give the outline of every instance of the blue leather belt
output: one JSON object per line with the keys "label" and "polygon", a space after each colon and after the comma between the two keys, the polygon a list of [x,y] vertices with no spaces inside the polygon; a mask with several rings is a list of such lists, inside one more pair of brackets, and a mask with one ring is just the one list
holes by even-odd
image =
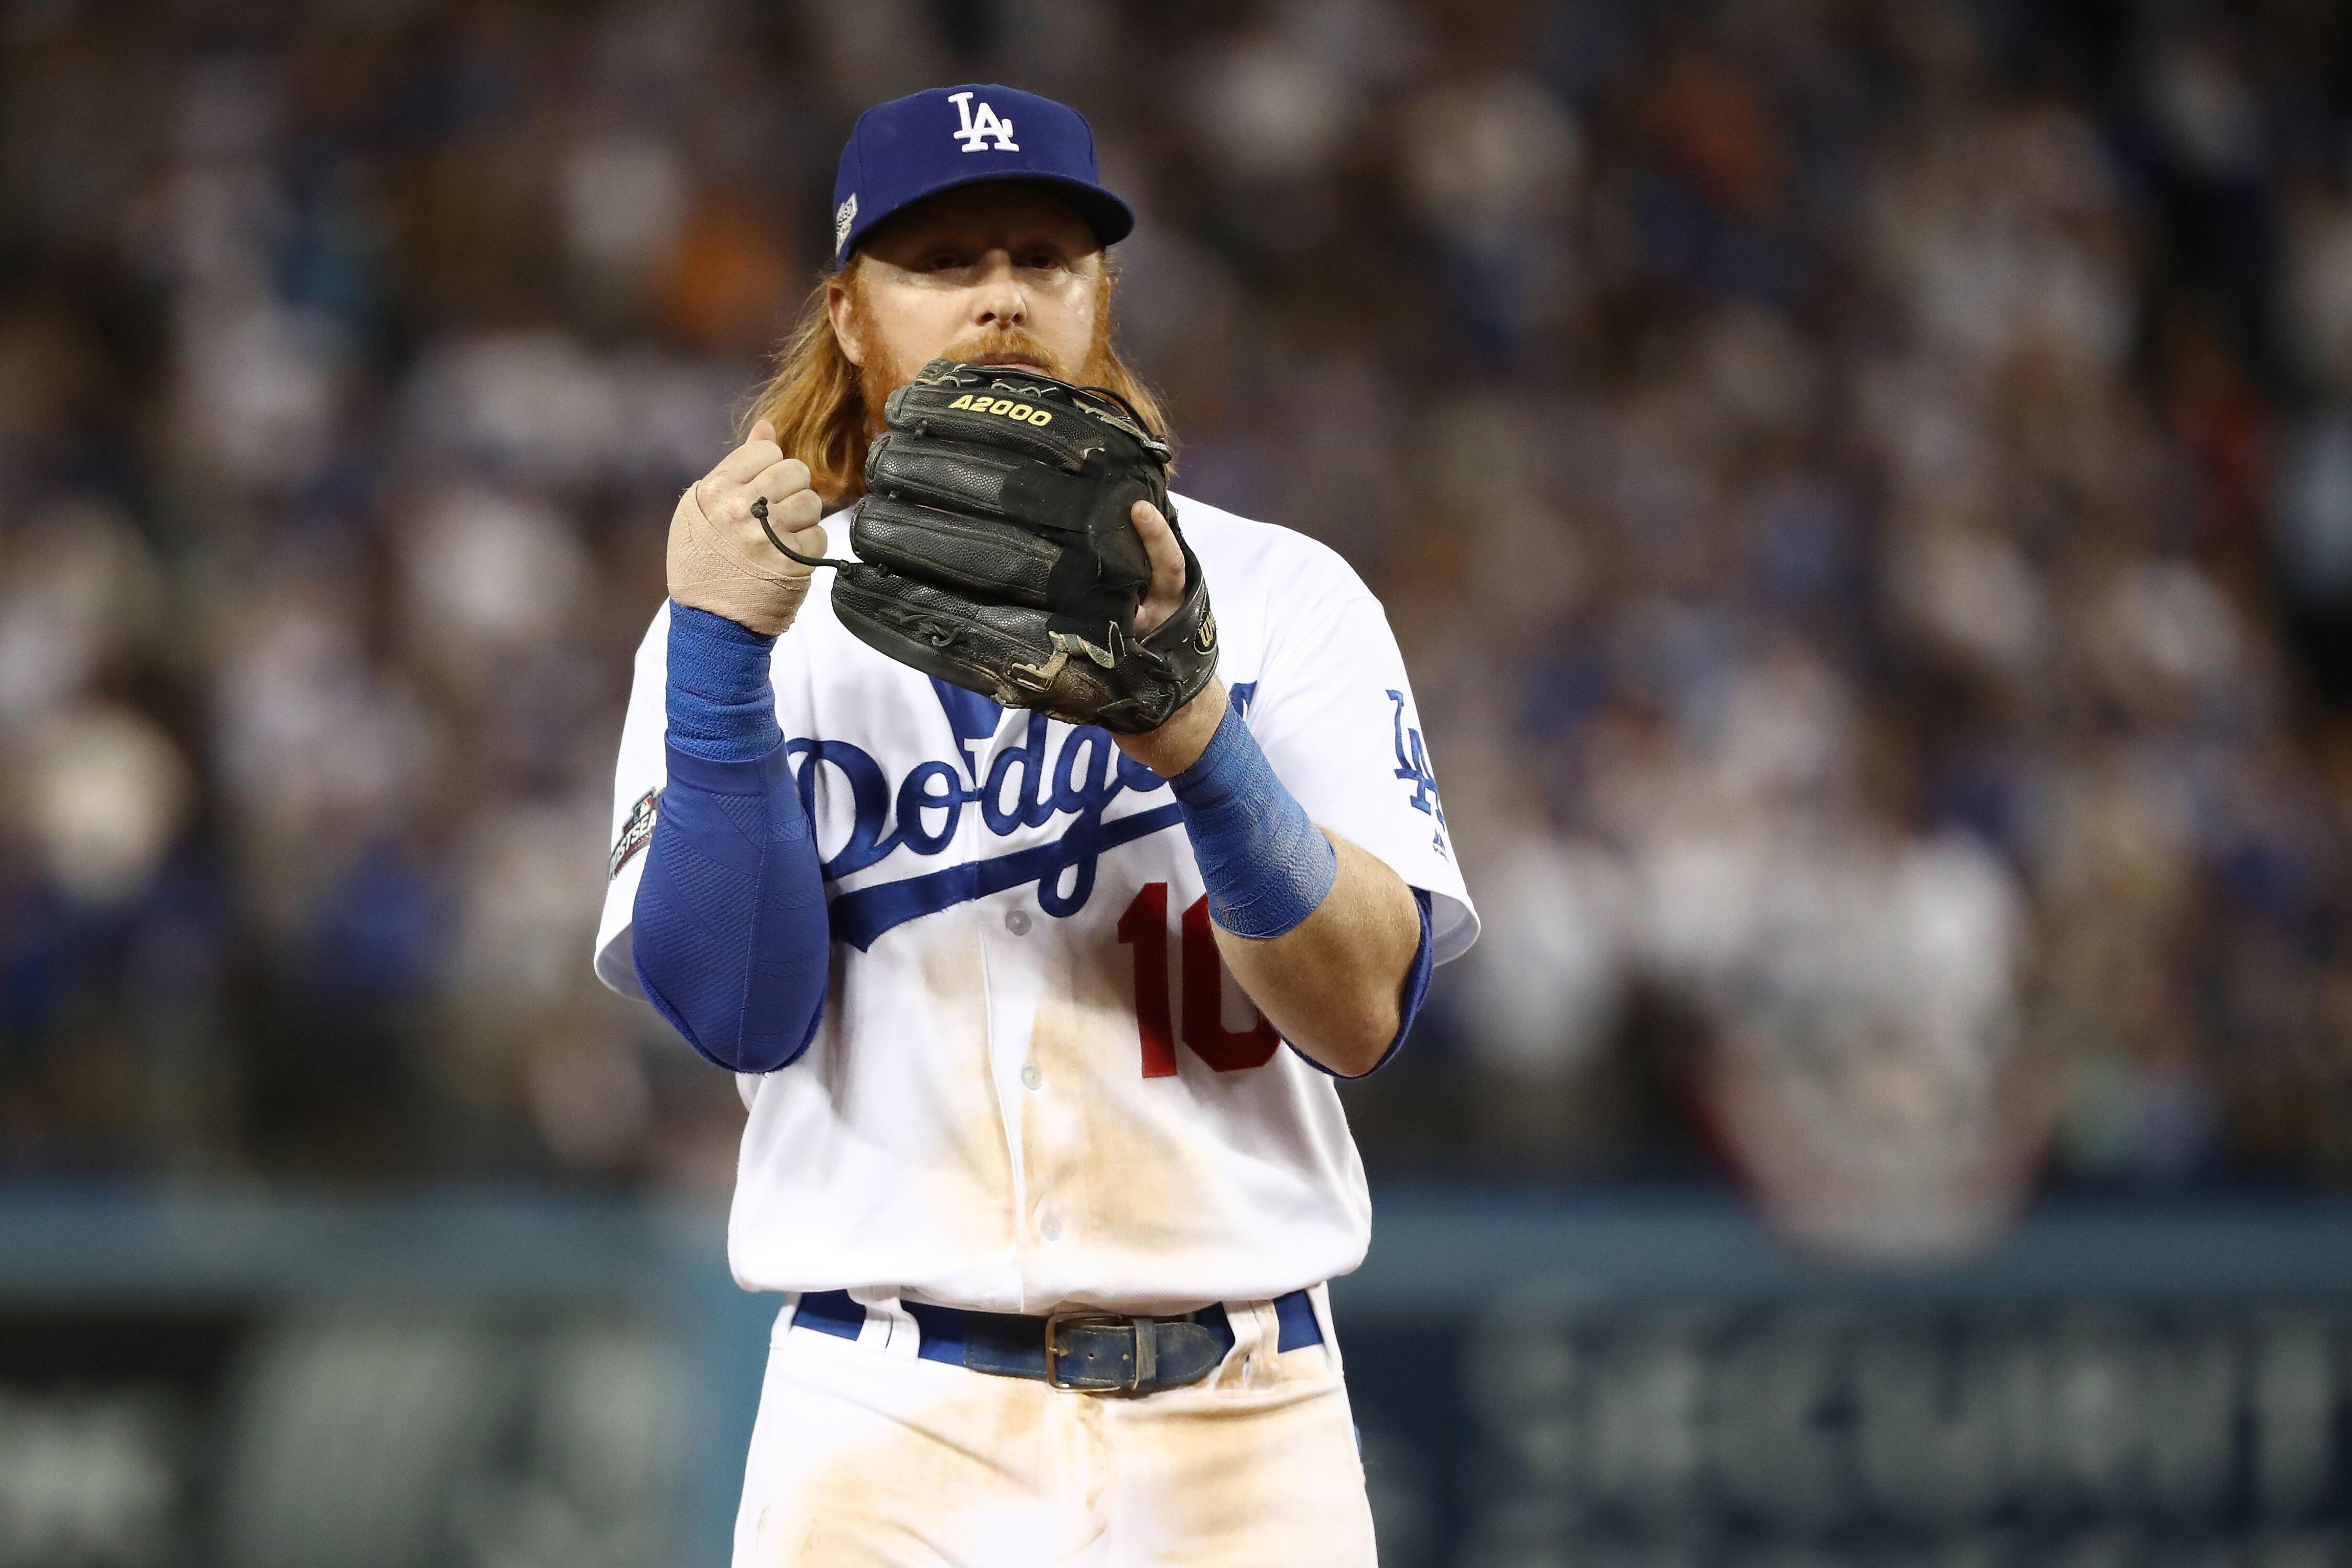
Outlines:
{"label": "blue leather belt", "polygon": [[[1196,1382],[1215,1368],[1235,1342],[1226,1310],[1218,1302],[1184,1317],[1169,1318],[1076,1311],[1043,1316],[990,1313],[906,1301],[920,1332],[919,1357],[992,1374],[1030,1378],[1062,1388],[1095,1392],[1140,1394]],[[866,1321],[866,1310],[845,1290],[809,1292],[801,1298],[792,1326],[856,1340]],[[1324,1342],[1307,1290],[1297,1290],[1276,1300],[1279,1352]]]}

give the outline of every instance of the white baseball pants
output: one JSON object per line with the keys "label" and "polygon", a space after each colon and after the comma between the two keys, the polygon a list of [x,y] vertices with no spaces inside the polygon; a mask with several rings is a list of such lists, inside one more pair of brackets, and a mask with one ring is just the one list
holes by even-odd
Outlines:
{"label": "white baseball pants", "polygon": [[912,1321],[885,1302],[856,1342],[791,1326],[788,1305],[773,1336],[738,1522],[732,1568],[1375,1568],[1372,1528],[1344,1384],[1325,1319],[1326,1343],[1277,1352],[1277,1320],[1270,1303],[1229,1304],[1235,1342],[1218,1370],[1198,1384],[1129,1399],[1077,1393],[917,1357]]}

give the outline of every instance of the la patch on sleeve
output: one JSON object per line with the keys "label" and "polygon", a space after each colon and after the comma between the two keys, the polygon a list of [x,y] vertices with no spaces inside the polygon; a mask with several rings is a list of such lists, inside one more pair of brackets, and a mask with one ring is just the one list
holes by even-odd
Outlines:
{"label": "la patch on sleeve", "polygon": [[1402,690],[1389,689],[1386,694],[1393,702],[1396,760],[1395,777],[1412,786],[1408,805],[1434,818],[1432,849],[1450,861],[1451,854],[1446,839],[1445,817],[1420,728],[1408,722],[1407,700]]}
{"label": "la patch on sleeve", "polygon": [[649,791],[633,806],[608,860],[608,881],[616,879],[628,861],[649,843],[656,821],[658,792]]}

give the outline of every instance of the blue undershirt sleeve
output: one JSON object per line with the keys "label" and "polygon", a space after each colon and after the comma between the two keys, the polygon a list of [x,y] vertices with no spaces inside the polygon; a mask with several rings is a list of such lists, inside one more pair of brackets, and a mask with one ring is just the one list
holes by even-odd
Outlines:
{"label": "blue undershirt sleeve", "polygon": [[732,1070],[767,1073],[789,1064],[805,1050],[822,1015],[831,962],[827,914],[816,844],[789,770],[768,673],[774,638],[761,637],[720,616],[672,604],[666,700],[667,777],[633,913],[633,959],[644,993],[665,1019],[702,1056]]}
{"label": "blue undershirt sleeve", "polygon": [[1413,888],[1419,920],[1419,935],[1416,952],[1400,1000],[1400,1026],[1395,1036],[1373,1070],[1390,1059],[1402,1046],[1423,1005],[1433,971],[1432,895],[1427,889]]}
{"label": "blue undershirt sleeve", "polygon": [[[1418,944],[1400,997],[1400,1023],[1398,1030],[1378,1061],[1362,1074],[1352,1075],[1353,1079],[1363,1078],[1387,1065],[1397,1055],[1424,1004],[1434,966],[1432,931],[1432,896],[1425,889],[1412,889],[1419,915],[1420,930]],[[1348,1079],[1351,1076],[1339,1074],[1301,1051],[1298,1056],[1310,1067],[1331,1077]]]}

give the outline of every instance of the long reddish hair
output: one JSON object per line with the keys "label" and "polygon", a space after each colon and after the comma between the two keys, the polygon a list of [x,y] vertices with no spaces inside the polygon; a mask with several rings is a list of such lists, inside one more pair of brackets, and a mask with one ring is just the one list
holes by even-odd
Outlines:
{"label": "long reddish hair", "polygon": [[[853,256],[838,276],[821,279],[805,300],[800,317],[779,350],[775,370],[741,418],[743,433],[762,418],[772,423],[783,452],[808,464],[813,487],[830,509],[844,505],[864,494],[863,473],[870,435],[880,428],[879,396],[868,400],[864,374],[845,353],[831,321],[827,301],[836,281],[849,290],[854,309],[857,306],[862,252]],[[1106,386],[1127,399],[1162,439],[1170,439],[1165,416],[1153,394],[1122,360],[1114,344],[1112,303],[1117,274],[1106,253],[1090,361],[1076,380]]]}

